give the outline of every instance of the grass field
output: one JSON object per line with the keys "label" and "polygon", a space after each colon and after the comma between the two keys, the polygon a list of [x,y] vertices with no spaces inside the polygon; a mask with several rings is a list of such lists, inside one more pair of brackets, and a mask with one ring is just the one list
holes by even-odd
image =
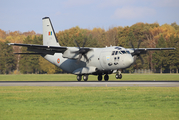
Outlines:
{"label": "grass field", "polygon": [[22,119],[26,120],[30,119],[47,120],[58,120],[56,119],[65,120],[69,119],[72,120],[86,120],[84,119],[107,120],[111,119],[116,120],[125,120],[129,119],[136,120],[175,120],[179,119],[179,87],[30,87],[24,86],[26,87],[0,87],[0,120],[17,120]]}
{"label": "grass field", "polygon": [[[0,75],[0,81],[77,81],[76,79],[76,75],[68,74],[22,74],[20,75]],[[121,79],[117,79],[115,78],[115,74],[111,74],[113,75],[109,75],[109,80],[118,80],[122,81],[133,80],[143,80],[152,81],[156,80],[160,81],[162,80],[167,81],[171,80],[172,81],[179,81],[179,74],[123,74],[123,78]],[[97,82],[97,76],[91,75],[89,77],[89,81],[93,81],[96,80]]]}

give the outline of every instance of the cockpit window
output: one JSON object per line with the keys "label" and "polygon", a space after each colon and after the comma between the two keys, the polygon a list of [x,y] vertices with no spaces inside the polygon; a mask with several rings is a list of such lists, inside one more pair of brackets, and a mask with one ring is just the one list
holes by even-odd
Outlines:
{"label": "cockpit window", "polygon": [[112,54],[113,56],[115,53],[115,51],[113,51]]}
{"label": "cockpit window", "polygon": [[126,51],[120,51],[124,54],[126,54]]}
{"label": "cockpit window", "polygon": [[125,54],[130,54],[130,52],[128,51],[112,51],[112,55]]}
{"label": "cockpit window", "polygon": [[131,53],[129,51],[125,51],[129,54]]}

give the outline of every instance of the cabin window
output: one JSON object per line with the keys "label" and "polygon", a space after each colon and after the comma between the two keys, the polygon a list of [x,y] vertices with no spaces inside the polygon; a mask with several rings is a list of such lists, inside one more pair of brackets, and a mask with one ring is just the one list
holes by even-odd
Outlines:
{"label": "cabin window", "polygon": [[117,52],[116,50],[115,55],[117,55],[118,51]]}
{"label": "cabin window", "polygon": [[122,48],[118,47],[116,47],[114,48],[120,50]]}

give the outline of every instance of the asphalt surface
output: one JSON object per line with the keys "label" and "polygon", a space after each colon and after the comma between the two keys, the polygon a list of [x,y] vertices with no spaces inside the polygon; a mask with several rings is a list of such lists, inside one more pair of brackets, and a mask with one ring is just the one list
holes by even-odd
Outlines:
{"label": "asphalt surface", "polygon": [[0,81],[0,86],[72,86],[89,87],[114,87],[127,86],[131,86],[136,87],[134,86],[149,87],[179,87],[179,81],[110,81],[106,82],[104,81],[100,82],[96,81],[90,81],[86,82],[82,81],[83,82],[73,81]]}

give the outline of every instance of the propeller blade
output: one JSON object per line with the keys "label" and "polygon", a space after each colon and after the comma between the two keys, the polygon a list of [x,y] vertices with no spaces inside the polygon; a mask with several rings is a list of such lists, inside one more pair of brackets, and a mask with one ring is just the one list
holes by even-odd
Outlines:
{"label": "propeller blade", "polygon": [[89,61],[89,60],[87,56],[86,55],[85,53],[84,58],[85,58],[88,63]]}
{"label": "propeller blade", "polygon": [[79,54],[79,56],[77,60],[80,61],[81,57],[82,59],[82,54]]}
{"label": "propeller blade", "polygon": [[75,43],[78,48],[80,49],[80,47],[77,41],[75,39],[74,41]]}
{"label": "propeller blade", "polygon": [[138,42],[138,49],[142,41],[140,39]]}
{"label": "propeller blade", "polygon": [[88,63],[89,61],[89,60],[86,54],[93,49],[88,48],[84,48],[85,44],[86,44],[87,38],[85,38],[83,44],[82,48],[81,49],[77,41],[75,39],[74,42],[76,45],[77,47],[78,45],[79,50],[77,51],[71,51],[71,53],[76,53],[74,54],[79,55],[78,60],[77,58],[78,63],[81,59],[83,55],[84,57]]}
{"label": "propeller blade", "polygon": [[87,38],[85,38],[83,44],[83,49],[86,43],[87,39]]}
{"label": "propeller blade", "polygon": [[[138,50],[142,41],[143,40],[139,40],[138,43],[137,49],[135,49],[133,44],[132,41],[130,42],[132,49],[133,47],[134,52],[130,54],[133,56],[134,56],[134,57],[136,61],[136,57],[138,57],[141,61],[143,66],[144,62],[141,56],[140,57],[141,51]],[[135,64],[136,62],[133,63]]]}
{"label": "propeller blade", "polygon": [[143,66],[144,62],[141,56],[140,55],[138,56],[142,63]]}
{"label": "propeller blade", "polygon": [[131,40],[130,44],[133,49],[135,49],[133,44]]}

